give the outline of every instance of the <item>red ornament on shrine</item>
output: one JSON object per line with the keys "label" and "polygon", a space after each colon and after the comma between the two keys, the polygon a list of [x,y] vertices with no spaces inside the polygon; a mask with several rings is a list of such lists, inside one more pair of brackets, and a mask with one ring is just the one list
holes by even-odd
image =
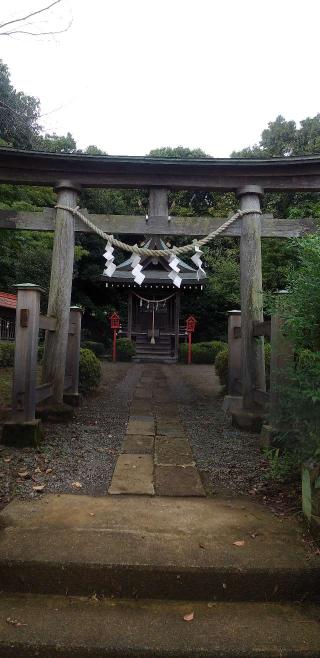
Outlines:
{"label": "red ornament on shrine", "polygon": [[110,319],[111,323],[111,329],[119,329],[120,327],[120,319],[119,315],[115,312],[111,315]]}
{"label": "red ornament on shrine", "polygon": [[189,316],[186,322],[186,329],[187,333],[193,333],[195,330],[196,322],[196,318],[195,320],[194,316]]}

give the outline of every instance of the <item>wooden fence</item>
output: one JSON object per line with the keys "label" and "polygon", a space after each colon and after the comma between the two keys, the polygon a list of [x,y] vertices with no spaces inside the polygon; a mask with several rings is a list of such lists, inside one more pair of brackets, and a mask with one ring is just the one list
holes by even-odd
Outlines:
{"label": "wooden fence", "polygon": [[[51,397],[53,390],[53,382],[47,382],[37,385],[38,369],[38,353],[39,329],[55,333],[57,326],[57,320],[53,317],[40,315],[40,304],[41,288],[32,284],[22,284],[17,286],[16,331],[12,403],[13,423],[29,423],[35,420],[36,404]],[[67,354],[65,369],[64,390],[71,396],[78,396],[81,326],[82,311],[76,307],[71,307],[70,313]]]}
{"label": "wooden fence", "polygon": [[[253,388],[252,395],[253,402],[263,412],[267,412],[272,426],[276,423],[280,392],[287,374],[288,368],[294,357],[293,346],[285,336],[283,330],[283,320],[280,314],[275,313],[270,320],[253,323],[252,333],[253,338],[268,337],[270,341],[271,352],[270,365],[270,387],[268,391],[257,387]],[[228,341],[229,351],[228,356],[229,360],[228,367],[228,395],[224,407],[232,412],[242,408],[242,400],[243,382],[242,371],[241,310],[234,310],[229,312],[228,325]]]}

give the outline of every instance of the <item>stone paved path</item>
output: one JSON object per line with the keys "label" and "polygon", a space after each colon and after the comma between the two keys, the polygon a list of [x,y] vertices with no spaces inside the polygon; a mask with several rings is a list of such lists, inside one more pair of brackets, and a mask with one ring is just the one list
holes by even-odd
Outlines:
{"label": "stone paved path", "polygon": [[128,494],[174,496],[206,496],[203,487],[183,424],[179,416],[177,402],[164,368],[143,368],[132,399],[126,435],[108,492],[110,494]]}

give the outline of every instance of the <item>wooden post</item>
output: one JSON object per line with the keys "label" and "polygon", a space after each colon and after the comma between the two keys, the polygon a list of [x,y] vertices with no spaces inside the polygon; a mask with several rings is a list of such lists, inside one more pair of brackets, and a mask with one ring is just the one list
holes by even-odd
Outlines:
{"label": "wooden post", "polygon": [[242,368],[241,345],[241,310],[231,310],[228,315],[228,392],[228,396],[238,396],[241,394]]}
{"label": "wooden post", "polygon": [[[43,368],[43,381],[53,381],[53,402],[58,404],[63,402],[66,355],[67,349],[69,321],[69,312],[71,297],[74,256],[74,218],[68,211],[57,209],[52,262],[48,309],[48,315],[57,318],[57,328],[55,332],[46,332]],[[72,207],[76,206],[78,195],[73,185],[68,181],[63,181],[57,187],[58,193],[57,204],[66,205]]]}
{"label": "wooden post", "polygon": [[241,286],[241,318],[242,368],[242,383],[243,405],[244,410],[253,411],[259,411],[253,399],[253,392],[256,388],[265,391],[264,338],[253,338],[253,322],[258,321],[263,321],[262,276],[261,251],[261,231],[260,214],[253,211],[260,211],[260,197],[262,190],[257,186],[247,186],[237,191],[240,198],[240,206],[241,210],[253,209],[252,213],[244,216],[241,221],[240,262]]}
{"label": "wooden post", "polygon": [[[151,188],[149,191],[149,197],[148,214],[149,218],[163,217],[168,216],[168,190],[163,188]],[[151,223],[153,223],[152,219],[151,219]],[[150,219],[148,220],[150,223]]]}
{"label": "wooden post", "polygon": [[66,377],[71,379],[70,386],[64,395],[63,400],[72,406],[79,406],[82,398],[79,394],[79,371],[80,355],[81,333],[82,310],[76,306],[70,308],[70,327],[71,331],[68,336],[66,363]]}
{"label": "wooden post", "polygon": [[179,328],[180,306],[180,302],[181,300],[180,295],[180,291],[176,293],[174,300],[174,314],[175,336],[175,349],[174,354],[176,360],[177,358],[178,361],[179,355]]}
{"label": "wooden post", "polygon": [[128,296],[128,320],[127,333],[127,337],[130,341],[132,338],[132,321],[133,301],[133,296],[132,291],[129,291]]}
{"label": "wooden post", "polygon": [[285,384],[289,376],[288,369],[294,358],[294,348],[292,344],[286,337],[283,332],[284,322],[279,309],[271,318],[271,350],[270,373],[270,419],[272,431],[276,431],[279,427],[278,407],[281,396],[281,389]]}
{"label": "wooden post", "polygon": [[39,443],[41,436],[40,421],[35,419],[37,372],[37,361],[41,287],[29,283],[16,285],[18,292],[17,296],[16,319],[15,350],[13,383],[12,406],[12,421],[4,424],[3,433],[3,443],[12,444],[22,445]]}

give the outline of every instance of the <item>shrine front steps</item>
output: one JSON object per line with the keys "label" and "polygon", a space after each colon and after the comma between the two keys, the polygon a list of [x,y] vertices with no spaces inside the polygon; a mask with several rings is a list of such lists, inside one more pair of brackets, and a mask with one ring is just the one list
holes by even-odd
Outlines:
{"label": "shrine front steps", "polygon": [[[313,600],[317,593],[320,575],[319,559],[307,554],[302,542],[302,528],[297,522],[278,519],[265,509],[247,500],[173,499],[129,496],[94,498],[82,495],[49,495],[33,502],[11,502],[0,515],[1,532],[0,551],[0,658],[192,658],[320,658],[320,613]],[[184,620],[185,615],[194,616],[191,621]]]}
{"label": "shrine front steps", "polygon": [[319,593],[320,571],[320,558],[308,554],[302,542],[303,527],[296,521],[277,518],[261,506],[246,499],[200,498],[179,498],[140,496],[114,496],[92,497],[84,495],[46,495],[35,501],[13,501],[0,513],[0,576],[1,590],[8,592],[84,595],[98,595],[146,598],[197,599],[228,601],[242,600],[251,601],[299,601]]}
{"label": "shrine front steps", "polygon": [[[25,595],[19,596],[0,596],[0,658],[280,658],[320,658],[318,609],[313,606],[297,606],[288,604],[242,603],[217,603],[211,609],[205,601],[191,604],[187,602],[75,599],[70,597]],[[13,620],[23,619],[26,625],[19,627],[7,622],[6,618]],[[194,618],[189,622],[183,618],[189,615]]]}

